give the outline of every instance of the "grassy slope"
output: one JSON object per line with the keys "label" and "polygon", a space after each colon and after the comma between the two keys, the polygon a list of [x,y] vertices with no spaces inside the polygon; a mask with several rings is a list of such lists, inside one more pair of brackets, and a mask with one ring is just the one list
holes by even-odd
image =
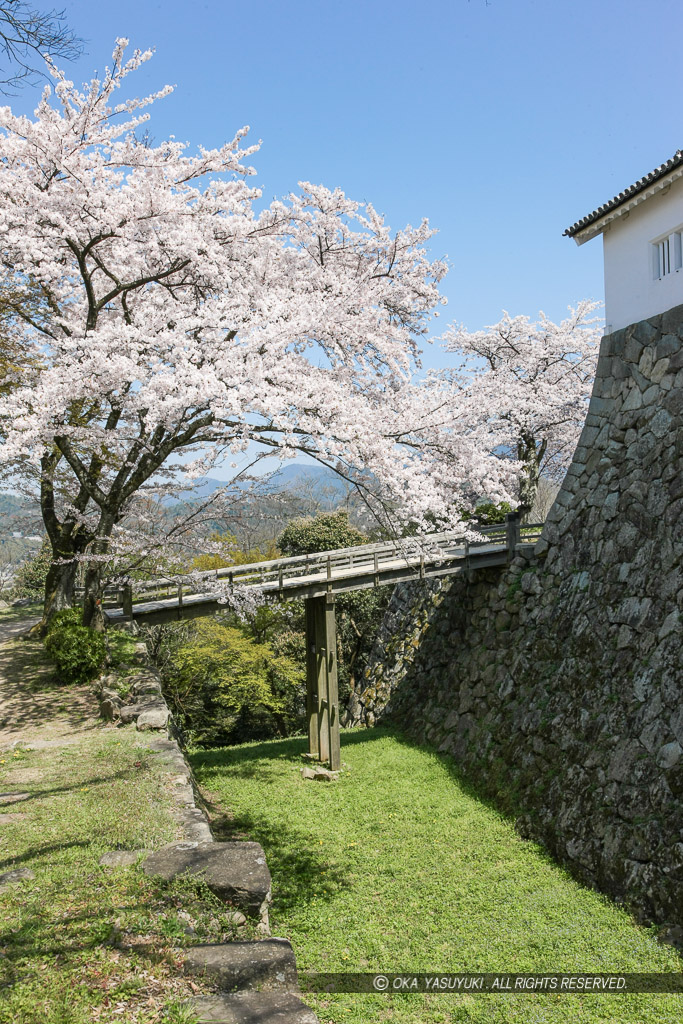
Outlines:
{"label": "grassy slope", "polygon": [[42,602],[36,601],[27,606],[13,607],[11,605],[5,608],[0,607],[0,624],[18,622],[33,618],[40,617],[42,613]]}
{"label": "grassy slope", "polygon": [[11,671],[28,680],[27,720],[31,720],[33,748],[0,752],[0,793],[29,792],[29,799],[0,805],[0,872],[26,867],[35,872],[35,878],[0,890],[0,1024],[59,1024],[184,1022],[194,1019],[178,1006],[194,989],[179,973],[179,947],[187,943],[235,938],[229,910],[202,886],[186,882],[167,886],[147,878],[138,869],[105,870],[97,862],[106,850],[156,847],[179,836],[170,813],[169,776],[133,728],[116,729],[68,712],[81,689],[55,685],[40,645],[15,642],[0,649],[5,691],[12,684]]}
{"label": "grassy slope", "polygon": [[[292,939],[300,968],[327,971],[509,971],[522,972],[681,971],[683,965],[672,949],[658,945],[652,932],[637,926],[627,913],[595,892],[582,888],[532,843],[520,839],[511,825],[460,782],[449,759],[415,747],[382,730],[344,735],[342,757],[348,768],[336,784],[304,782],[299,773],[304,740],[252,744],[193,754],[192,760],[200,782],[226,812],[222,830],[262,842],[274,880],[273,933]],[[613,1022],[673,1024],[681,1020],[682,1001],[678,996],[624,995],[538,995],[432,995],[392,996],[350,995],[309,999],[326,1023],[388,1021],[397,1024],[468,1021],[488,1022]]]}

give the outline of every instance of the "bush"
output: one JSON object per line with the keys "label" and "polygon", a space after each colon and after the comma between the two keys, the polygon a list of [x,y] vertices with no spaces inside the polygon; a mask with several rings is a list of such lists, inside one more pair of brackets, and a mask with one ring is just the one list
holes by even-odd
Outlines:
{"label": "bush", "polygon": [[82,622],[83,614],[80,608],[76,607],[74,608],[64,609],[54,614],[50,620],[46,632],[46,636],[58,629],[73,626],[82,626]]}
{"label": "bush", "polygon": [[80,624],[82,613],[79,609],[69,609],[57,613],[50,622],[45,641],[46,651],[54,662],[62,682],[77,684],[86,682],[96,677],[103,666],[106,655],[106,648],[103,634]]}
{"label": "bush", "polygon": [[25,597],[36,599],[40,599],[44,597],[47,575],[52,563],[52,547],[46,538],[37,553],[24,561],[20,566],[14,579],[13,588],[15,595],[20,598]]}
{"label": "bush", "polygon": [[283,556],[301,555],[359,545],[367,542],[367,537],[349,523],[348,513],[345,509],[330,513],[321,513],[314,517],[296,519],[289,523],[276,542]]}
{"label": "bush", "polygon": [[157,655],[164,681],[164,693],[178,719],[194,744],[207,747],[287,735],[305,727],[305,669],[286,656],[275,652],[270,644],[257,642],[238,625],[208,617],[188,623],[179,623],[163,627],[164,632],[157,646]]}

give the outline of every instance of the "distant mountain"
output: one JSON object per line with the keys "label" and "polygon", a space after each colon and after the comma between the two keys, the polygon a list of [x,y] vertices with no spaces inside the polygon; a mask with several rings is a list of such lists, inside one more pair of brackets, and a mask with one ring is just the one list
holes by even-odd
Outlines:
{"label": "distant mountain", "polygon": [[[297,492],[303,488],[322,492],[324,497],[336,499],[335,503],[345,497],[350,485],[331,469],[323,466],[305,465],[293,463],[283,467],[271,475],[263,478],[260,490],[264,494],[275,494],[287,491]],[[209,496],[217,490],[230,485],[230,481],[224,481],[208,477],[198,481],[194,488],[180,491],[175,499],[167,499],[168,504],[192,502]],[[253,485],[253,481],[237,481],[234,486],[240,489],[248,489]]]}
{"label": "distant mountain", "polygon": [[[333,511],[345,503],[352,486],[326,466],[290,462],[283,465],[275,472],[258,480],[255,490],[222,512],[216,509],[216,517],[204,522],[206,532],[233,533],[241,546],[247,549],[260,544],[266,545],[276,538],[293,518]],[[20,561],[36,550],[41,541],[29,540],[29,536],[44,533],[38,506],[13,493],[3,491],[0,495],[0,565]],[[196,503],[205,500],[221,488],[230,487],[230,482],[206,476],[193,487],[179,490],[175,496],[162,499],[165,519],[169,525],[193,512]],[[239,481],[233,486],[246,492],[254,485],[254,481]]]}
{"label": "distant mountain", "polygon": [[341,496],[346,494],[350,486],[345,480],[332,470],[324,466],[310,466],[298,464],[290,464],[277,471],[271,478],[269,482],[269,488],[274,491],[279,491],[295,489],[303,485],[314,486],[332,490]]}
{"label": "distant mountain", "polygon": [[0,516],[4,517],[9,515],[13,515],[23,510],[26,506],[25,500],[18,495],[7,492],[0,492]]}

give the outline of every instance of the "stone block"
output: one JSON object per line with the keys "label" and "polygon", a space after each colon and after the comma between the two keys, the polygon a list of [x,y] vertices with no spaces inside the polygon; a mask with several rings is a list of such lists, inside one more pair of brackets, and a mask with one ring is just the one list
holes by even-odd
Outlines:
{"label": "stone block", "polygon": [[267,991],[278,990],[292,990],[297,988],[297,974],[294,954],[290,942],[282,938],[271,938],[266,940],[194,946],[184,951],[184,973],[205,976],[223,992],[253,990]]}
{"label": "stone block", "polygon": [[136,696],[143,696],[147,694],[162,695],[162,688],[160,682],[155,679],[150,679],[134,684],[132,688],[132,693]]}
{"label": "stone block", "polygon": [[541,581],[536,573],[532,572],[527,572],[521,576],[520,582],[522,593],[529,595],[537,595],[541,593],[542,589]]}
{"label": "stone block", "polygon": [[160,729],[166,729],[170,715],[169,709],[165,705],[146,710],[139,714],[136,723],[136,728],[141,731]]}
{"label": "stone block", "polygon": [[151,699],[133,704],[125,705],[121,707],[119,717],[121,724],[129,724],[135,720],[138,716],[144,712],[156,710],[168,710],[164,702],[157,700]]}
{"label": "stone block", "polygon": [[293,993],[276,993],[272,992],[248,993],[222,994],[195,997],[187,1004],[199,1024],[320,1024],[317,1015]]}
{"label": "stone block", "polygon": [[679,305],[672,308],[661,315],[661,332],[663,336],[672,335],[679,337],[683,336],[683,305]]}
{"label": "stone block", "polygon": [[630,390],[622,406],[622,411],[625,412],[640,409],[643,405],[643,396],[638,387],[634,386]]}
{"label": "stone block", "polygon": [[123,706],[124,701],[118,691],[108,686],[103,686],[100,695],[101,699],[109,699]]}
{"label": "stone block", "polygon": [[237,907],[252,917],[259,917],[266,908],[270,899],[271,879],[262,847],[255,842],[177,842],[169,844],[155,852],[144,862],[143,869],[146,874],[159,876],[168,881],[185,874],[203,878],[208,888],[224,901]]}
{"label": "stone block", "polygon": [[645,622],[649,614],[652,607],[652,600],[648,598],[629,597],[621,603],[616,613],[615,619],[616,621],[636,628]]}
{"label": "stone block", "polygon": [[[638,363],[641,356],[643,347],[642,343],[632,336],[627,341],[624,348],[624,356],[625,364],[623,362],[622,365],[634,364]],[[618,376],[614,372],[614,364],[612,371],[614,376]]]}
{"label": "stone block", "polygon": [[608,779],[614,782],[626,782],[630,780],[635,762],[643,750],[641,744],[634,740],[623,739],[618,741],[611,755],[607,773]]}
{"label": "stone block", "polygon": [[35,878],[35,874],[31,869],[25,868],[18,868],[0,874],[0,887],[16,884],[25,881],[31,880]]}
{"label": "stone block", "polygon": [[658,358],[654,365],[650,374],[650,378],[653,382],[653,384],[659,385],[667,373],[669,366],[669,357]]}
{"label": "stone block", "polygon": [[116,868],[126,868],[135,865],[140,858],[149,854],[150,850],[140,849],[135,850],[119,850],[107,852],[101,856],[98,863],[101,867]]}
{"label": "stone block", "polygon": [[602,517],[606,520],[613,520],[618,514],[619,494],[617,491],[613,491],[606,496],[602,505]]}
{"label": "stone block", "polygon": [[676,389],[672,389],[664,398],[662,405],[673,417],[681,417],[683,414],[683,391]]}
{"label": "stone block", "polygon": [[107,721],[114,721],[119,719],[120,715],[120,710],[122,705],[120,700],[114,700],[110,698],[106,698],[100,701],[100,715]]}
{"label": "stone block", "polygon": [[27,792],[9,792],[5,793],[0,793],[0,805],[6,805],[24,801],[30,798],[31,794]]}
{"label": "stone block", "polygon": [[683,747],[675,740],[662,746],[658,752],[656,760],[659,767],[665,770],[669,770],[673,768],[680,762],[683,755]]}

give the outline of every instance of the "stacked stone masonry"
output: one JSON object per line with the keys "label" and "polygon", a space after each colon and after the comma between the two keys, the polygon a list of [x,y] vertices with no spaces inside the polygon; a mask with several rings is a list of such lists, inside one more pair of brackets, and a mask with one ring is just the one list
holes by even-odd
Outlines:
{"label": "stacked stone masonry", "polygon": [[430,585],[410,584],[397,588],[360,690],[352,696],[345,723],[370,725],[385,720],[397,722],[412,737],[450,754],[481,789],[517,815],[522,833],[543,843],[582,880],[631,905],[642,919],[665,925],[663,935],[679,943],[683,937],[683,675],[681,654],[683,591],[683,305],[603,338],[594,390],[578,448],[536,548],[521,547],[507,569],[488,570]]}

